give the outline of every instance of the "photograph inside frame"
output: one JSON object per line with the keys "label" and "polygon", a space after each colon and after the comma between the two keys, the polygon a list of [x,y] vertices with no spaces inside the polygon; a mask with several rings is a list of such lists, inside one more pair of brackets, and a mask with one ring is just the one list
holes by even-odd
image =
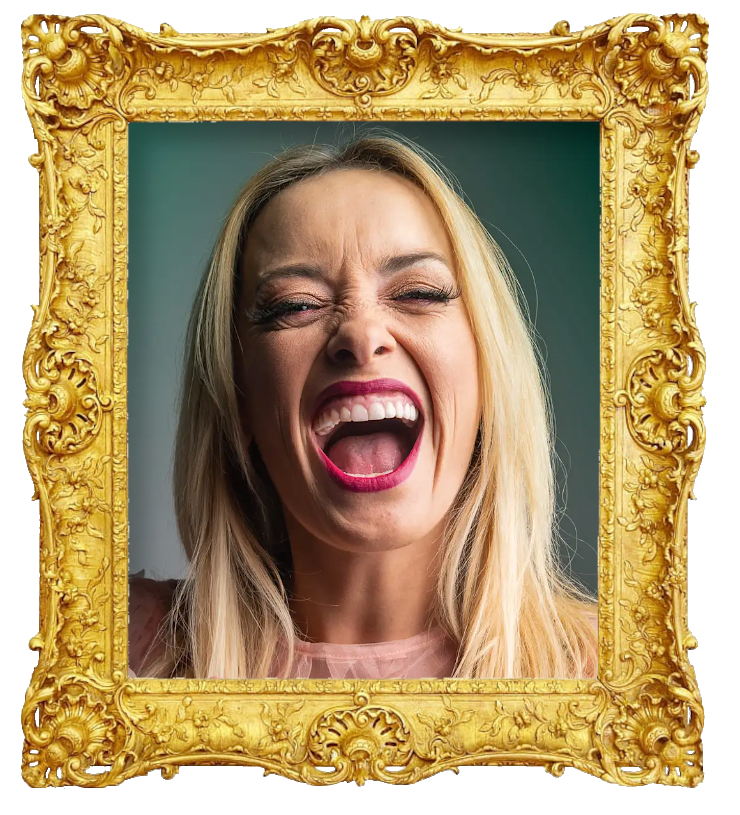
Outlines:
{"label": "photograph inside frame", "polygon": [[139,677],[369,679],[595,677],[597,668],[597,553],[599,485],[599,122],[432,122],[334,123],[285,122],[135,123],[129,124],[129,260],[128,285],[129,675]]}

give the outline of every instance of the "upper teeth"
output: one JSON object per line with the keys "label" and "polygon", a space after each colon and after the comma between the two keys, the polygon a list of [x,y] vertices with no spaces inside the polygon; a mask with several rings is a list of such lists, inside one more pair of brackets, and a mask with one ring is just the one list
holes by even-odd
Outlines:
{"label": "upper teeth", "polygon": [[381,397],[373,397],[371,401],[357,402],[351,404],[349,400],[342,400],[343,404],[339,404],[322,412],[317,418],[314,424],[315,433],[322,436],[330,434],[340,422],[362,422],[380,420],[387,418],[399,418],[409,425],[417,421],[418,413],[416,406],[405,396],[394,395],[385,398]]}

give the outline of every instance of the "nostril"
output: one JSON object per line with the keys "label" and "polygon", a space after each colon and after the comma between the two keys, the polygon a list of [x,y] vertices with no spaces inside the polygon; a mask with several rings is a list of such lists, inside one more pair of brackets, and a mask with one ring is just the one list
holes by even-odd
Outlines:
{"label": "nostril", "polygon": [[380,346],[375,350],[374,355],[382,355],[388,352],[388,349],[384,346]]}
{"label": "nostril", "polygon": [[352,351],[346,348],[342,348],[335,352],[334,357],[339,361],[352,361],[356,358]]}

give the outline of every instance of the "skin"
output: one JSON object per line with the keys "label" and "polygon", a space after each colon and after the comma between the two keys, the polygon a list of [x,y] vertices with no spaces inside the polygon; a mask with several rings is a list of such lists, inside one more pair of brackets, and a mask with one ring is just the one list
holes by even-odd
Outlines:
{"label": "skin", "polygon": [[[254,221],[247,239],[239,304],[238,330],[242,353],[237,374],[243,390],[240,405],[246,430],[256,443],[283,504],[294,564],[291,611],[300,630],[308,639],[336,643],[378,642],[406,638],[422,632],[429,623],[439,564],[438,554],[446,516],[467,472],[480,420],[477,348],[465,307],[458,294],[452,246],[437,208],[418,187],[396,174],[352,168],[332,171],[294,184],[273,198]],[[350,492],[332,481],[321,463],[311,428],[318,396],[328,385],[341,380],[372,380],[388,376],[408,384],[421,398],[425,424],[419,458],[409,478],[397,487],[373,493]],[[264,311],[288,302],[305,304],[307,308],[265,320]],[[427,298],[426,293],[448,289],[452,296],[446,303]],[[406,258],[389,266],[389,258]]]}

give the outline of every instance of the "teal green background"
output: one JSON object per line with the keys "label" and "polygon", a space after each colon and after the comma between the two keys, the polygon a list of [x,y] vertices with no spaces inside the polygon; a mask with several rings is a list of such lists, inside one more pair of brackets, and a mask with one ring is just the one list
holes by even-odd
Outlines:
{"label": "teal green background", "polygon": [[[468,201],[504,251],[525,293],[549,374],[557,429],[558,485],[562,560],[577,578],[596,594],[597,572],[599,410],[599,127],[597,122],[383,122],[383,129],[395,131],[428,149],[457,178]],[[229,207],[246,180],[272,157],[293,144],[339,141],[365,130],[362,125],[309,122],[227,122],[219,123],[133,123],[129,125],[129,319],[128,391],[130,568],[133,573],[145,568],[157,577],[180,577],[186,564],[176,530],[170,484],[177,401],[186,324],[197,285]]]}

